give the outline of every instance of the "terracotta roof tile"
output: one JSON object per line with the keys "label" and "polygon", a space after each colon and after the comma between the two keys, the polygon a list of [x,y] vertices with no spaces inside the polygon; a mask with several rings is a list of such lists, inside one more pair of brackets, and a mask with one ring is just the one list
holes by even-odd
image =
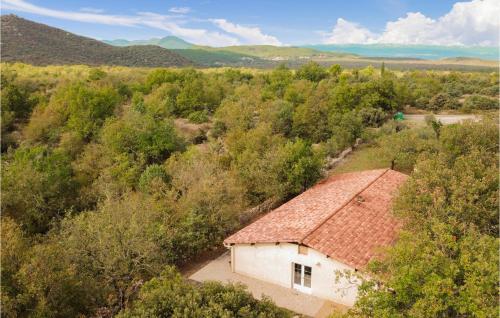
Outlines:
{"label": "terracotta roof tile", "polygon": [[396,191],[407,178],[404,174],[391,170],[370,170],[333,176],[319,183],[310,189],[279,207],[226,239],[225,244],[291,242],[304,244],[342,262],[357,268],[363,267],[375,254],[379,246],[383,246],[393,243],[400,225],[390,212],[391,202]]}

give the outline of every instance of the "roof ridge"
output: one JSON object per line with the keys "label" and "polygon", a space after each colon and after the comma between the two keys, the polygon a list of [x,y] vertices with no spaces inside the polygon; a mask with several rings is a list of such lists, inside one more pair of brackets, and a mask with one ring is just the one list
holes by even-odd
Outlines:
{"label": "roof ridge", "polygon": [[331,213],[323,220],[315,226],[309,231],[300,239],[298,243],[301,244],[303,243],[305,239],[313,233],[320,227],[325,223],[339,211],[349,204],[352,200],[353,200],[368,188],[375,182],[381,178],[381,177],[390,170],[392,169],[388,168],[387,168],[379,175],[373,180],[371,181],[364,187],[359,191],[357,192]]}

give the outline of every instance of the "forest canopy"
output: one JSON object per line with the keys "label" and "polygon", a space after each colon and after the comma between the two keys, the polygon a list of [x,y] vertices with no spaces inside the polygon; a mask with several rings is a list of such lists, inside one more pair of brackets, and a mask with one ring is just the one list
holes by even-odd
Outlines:
{"label": "forest canopy", "polygon": [[[268,300],[256,301],[240,286],[209,284],[196,287],[185,284],[174,268],[219,245],[226,236],[240,227],[243,212],[264,202],[282,203],[312,186],[324,176],[325,162],[361,139],[379,143],[388,168],[393,160],[402,172],[416,171],[395,207],[396,213],[415,221],[406,231],[386,262],[372,270],[388,288],[376,289],[366,285],[355,313],[361,316],[379,315],[389,317],[404,309],[408,316],[480,313],[489,316],[496,288],[491,286],[497,244],[498,124],[489,122],[412,130],[390,120],[396,112],[407,108],[423,111],[494,111],[498,109],[498,73],[413,71],[397,72],[372,67],[350,70],[309,63],[294,71],[282,65],[272,70],[222,69],[212,70],[66,66],[33,67],[21,64],[2,64],[1,90],[2,132],[2,309],[6,317],[54,317],[99,316],[143,317],[148,308],[155,307],[149,316],[175,315],[188,300],[191,316],[236,317],[286,317],[290,314],[277,308]],[[408,262],[408,250],[436,251],[434,267],[429,267],[424,255],[412,253],[424,270],[412,273],[422,285],[409,288],[401,265]],[[453,298],[453,306],[432,303],[429,294]],[[472,264],[479,264],[488,277],[479,277]],[[486,303],[477,302],[481,294],[487,293]],[[400,298],[386,296],[395,289]],[[444,194],[428,198],[425,192]],[[483,278],[476,289],[467,288]],[[445,263],[449,271],[439,267]]]}

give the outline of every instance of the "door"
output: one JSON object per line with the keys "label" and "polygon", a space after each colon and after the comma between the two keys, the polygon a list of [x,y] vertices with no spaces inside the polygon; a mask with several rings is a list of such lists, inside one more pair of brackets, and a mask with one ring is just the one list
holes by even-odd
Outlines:
{"label": "door", "polygon": [[293,263],[293,288],[294,288],[303,292],[307,293],[311,293],[311,285],[312,269],[311,267],[296,263]]}

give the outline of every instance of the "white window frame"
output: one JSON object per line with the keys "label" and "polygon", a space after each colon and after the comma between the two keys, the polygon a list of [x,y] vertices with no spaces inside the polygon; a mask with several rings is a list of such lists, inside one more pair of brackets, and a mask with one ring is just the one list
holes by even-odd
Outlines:
{"label": "white window frame", "polygon": [[[312,266],[310,266],[298,263],[293,262],[292,265],[292,287],[297,290],[301,291],[301,292],[310,294],[312,292],[311,288],[312,288]],[[305,286],[304,282],[305,278],[305,268],[309,266],[311,273],[311,287],[310,287]],[[295,266],[297,265],[301,267],[301,275],[300,284],[295,283]]]}

